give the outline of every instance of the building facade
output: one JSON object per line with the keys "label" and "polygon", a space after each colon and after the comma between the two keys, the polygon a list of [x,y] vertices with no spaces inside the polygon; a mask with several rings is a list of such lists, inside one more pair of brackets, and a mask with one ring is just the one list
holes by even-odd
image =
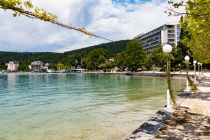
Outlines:
{"label": "building facade", "polygon": [[42,71],[44,66],[42,61],[34,61],[30,64],[32,65],[29,65],[30,70],[35,72],[39,72]]}
{"label": "building facade", "polygon": [[17,71],[19,66],[19,62],[15,61],[11,61],[5,65],[7,65],[7,71],[12,72]]}
{"label": "building facade", "polygon": [[149,54],[153,51],[153,49],[159,46],[167,43],[172,45],[176,47],[178,43],[180,34],[180,25],[176,23],[172,23],[170,24],[166,24],[153,30],[148,32],[148,33],[138,35],[140,36],[135,37],[140,40],[144,47],[145,51]]}

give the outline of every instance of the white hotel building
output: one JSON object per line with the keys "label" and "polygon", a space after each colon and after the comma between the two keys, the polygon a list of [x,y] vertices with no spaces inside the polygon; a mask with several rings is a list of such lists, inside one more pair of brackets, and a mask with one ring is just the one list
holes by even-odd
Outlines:
{"label": "white hotel building", "polygon": [[171,46],[177,46],[179,40],[180,32],[180,25],[176,23],[169,23],[171,24],[166,24],[159,27],[149,32],[144,34],[140,34],[139,36],[135,37],[136,38],[140,40],[144,47],[144,48],[148,54],[150,54],[154,48],[155,48],[163,44],[167,44],[166,43],[173,45]]}

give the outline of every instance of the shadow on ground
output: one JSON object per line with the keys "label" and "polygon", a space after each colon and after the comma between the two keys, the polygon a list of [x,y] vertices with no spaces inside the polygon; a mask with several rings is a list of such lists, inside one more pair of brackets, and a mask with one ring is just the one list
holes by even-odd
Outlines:
{"label": "shadow on ground", "polygon": [[191,139],[195,140],[206,139],[210,139],[210,116],[199,115],[197,114],[189,113],[187,108],[180,108],[179,110],[175,111],[172,115],[171,119],[166,121],[162,128],[160,128],[156,135],[155,140],[161,139],[168,140],[178,140],[187,139],[191,140]]}

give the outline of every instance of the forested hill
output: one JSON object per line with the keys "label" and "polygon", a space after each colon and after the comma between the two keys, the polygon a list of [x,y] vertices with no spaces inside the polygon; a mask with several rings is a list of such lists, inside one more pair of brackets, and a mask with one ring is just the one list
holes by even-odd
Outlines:
{"label": "forested hill", "polygon": [[88,47],[76,50],[66,52],[62,53],[43,52],[22,52],[24,53],[16,52],[0,52],[0,63],[4,63],[10,61],[14,61],[25,62],[29,63],[32,61],[42,61],[46,63],[56,63],[62,59],[63,58],[69,55],[75,55],[78,57],[83,57],[92,50],[98,48],[103,48],[109,51],[112,56],[113,56],[120,52],[124,50],[127,44],[128,40],[123,40],[114,42],[108,43],[106,43],[98,45]]}
{"label": "forested hill", "polygon": [[101,48],[105,49],[109,51],[111,56],[115,56],[118,53],[124,50],[129,40],[120,40],[122,41],[117,41],[113,42],[100,44],[98,45],[92,46],[85,48],[80,49],[67,52],[63,53],[66,55],[66,54],[69,55],[77,55],[84,56],[90,52],[92,50],[97,48]]}
{"label": "forested hill", "polygon": [[63,54],[48,52],[33,52],[35,53],[29,52],[22,52],[24,53],[18,52],[0,52],[0,62],[16,61],[23,62],[23,61],[26,62],[38,60],[51,63],[57,62],[57,60],[61,59],[63,56]]}

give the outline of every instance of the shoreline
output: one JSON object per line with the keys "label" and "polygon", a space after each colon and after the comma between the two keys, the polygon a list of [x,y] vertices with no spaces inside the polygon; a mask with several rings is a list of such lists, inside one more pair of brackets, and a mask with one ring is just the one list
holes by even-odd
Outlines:
{"label": "shoreline", "polygon": [[[160,77],[166,77],[166,73],[164,72],[159,72],[155,71],[155,72],[150,71],[136,72],[104,72],[96,71],[92,71],[90,72],[70,72],[58,73],[36,72],[18,72],[0,73],[0,75],[13,74],[117,74],[121,75],[138,76],[143,76]],[[174,72],[171,72],[171,77],[186,77],[186,73],[184,72],[181,73],[178,71]],[[190,73],[189,71],[189,76],[194,76],[194,74],[192,70]],[[205,72],[204,74],[209,74],[210,76],[210,73],[209,72]]]}
{"label": "shoreline", "polygon": [[[165,107],[164,107],[160,109],[148,120],[142,124],[127,137],[126,140],[148,140],[152,139],[156,140],[163,139],[181,139],[186,138],[193,139],[191,138],[206,139],[210,139],[210,83],[210,77],[207,77],[208,80],[203,79],[199,84],[198,82],[198,89],[199,89],[195,94],[183,92],[178,96],[177,101],[181,108],[178,110],[169,110]],[[198,123],[199,121],[200,125],[196,127],[190,127],[194,124]],[[194,131],[195,128],[198,131]],[[205,129],[203,128],[207,128],[207,130]]]}
{"label": "shoreline", "polygon": [[[151,136],[150,135],[151,134],[153,139],[154,135],[155,137],[154,132],[157,133],[157,131],[161,128],[159,127],[163,127],[167,121],[173,117],[173,112],[168,111],[170,110],[165,110],[165,108],[163,108],[156,112],[155,116],[154,116],[149,120],[143,123],[142,127],[139,128],[133,132],[135,135],[133,135],[130,137],[134,139],[126,139],[129,140],[137,140],[139,139],[135,139],[135,137],[137,133],[139,137],[140,136],[144,135],[144,137],[145,139]],[[186,100],[186,98],[188,94],[181,94],[183,95],[178,102],[185,102],[182,100]],[[142,73],[138,74],[140,73],[129,73],[128,75],[130,76],[141,76]],[[101,74],[117,74],[115,73],[98,73]],[[31,73],[34,74],[49,74],[47,73]],[[144,131],[144,134],[140,133],[139,134],[139,130]],[[127,75],[127,74],[128,73],[116,73],[119,74]],[[179,78],[184,78],[182,75],[176,78]],[[70,73],[62,73],[65,74],[72,74]],[[63,74],[61,73],[54,73],[57,74]],[[154,73],[153,72],[151,76],[153,76]],[[201,85],[204,86],[206,86],[206,84]],[[172,77],[175,78],[177,77],[175,76]],[[15,73],[10,73],[13,74],[17,74]],[[143,75],[143,76],[147,76],[148,75]],[[160,74],[164,74],[166,73],[162,73]],[[146,135],[148,134],[149,132],[149,135]],[[19,74],[21,73],[16,73]],[[184,73],[183,75],[185,76]],[[29,74],[31,74],[30,72]],[[143,74],[145,74],[144,72]],[[148,74],[147,72],[146,74]],[[149,74],[151,74],[150,72]],[[157,75],[156,77],[158,77]],[[146,132],[148,133],[145,133]]]}

